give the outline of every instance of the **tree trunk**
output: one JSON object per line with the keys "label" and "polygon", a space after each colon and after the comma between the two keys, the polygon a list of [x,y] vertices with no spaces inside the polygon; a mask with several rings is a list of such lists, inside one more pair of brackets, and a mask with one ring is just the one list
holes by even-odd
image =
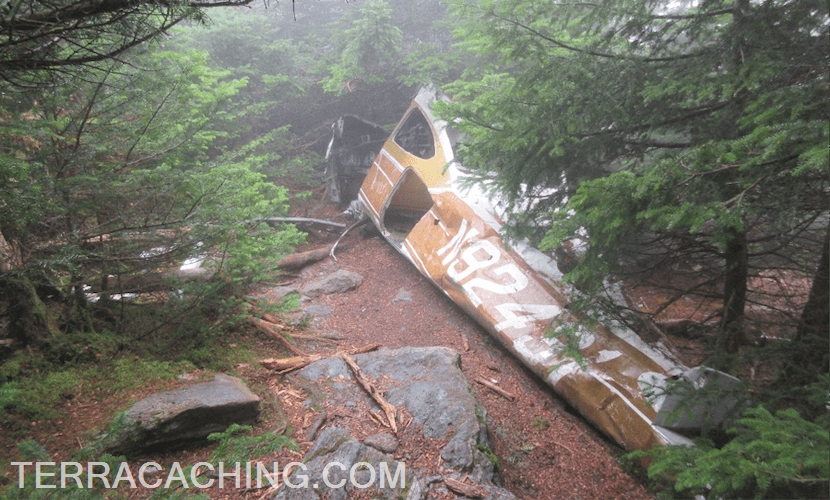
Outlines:
{"label": "tree trunk", "polygon": [[4,300],[8,306],[7,312],[9,319],[9,333],[24,345],[30,345],[41,347],[49,343],[54,336],[59,334],[57,323],[46,306],[39,297],[36,289],[30,278],[23,273],[23,265],[19,247],[13,240],[8,241],[0,229],[0,299]]}
{"label": "tree trunk", "polygon": [[32,345],[38,347],[42,347],[50,343],[52,339],[60,333],[56,322],[47,307],[38,296],[34,285],[28,277],[24,275],[13,276],[8,274],[0,282],[0,286],[9,305],[9,328],[11,335],[24,345]]}
{"label": "tree trunk", "polygon": [[[830,227],[829,225],[824,240],[822,254],[811,288],[808,300],[803,310],[793,343],[797,346],[802,343],[805,347],[801,361],[818,372],[827,372],[829,368],[828,337],[830,329]],[[820,345],[812,345],[816,341]]]}
{"label": "tree trunk", "polygon": [[739,347],[745,343],[745,337],[743,327],[743,319],[746,300],[748,269],[748,252],[746,235],[745,231],[733,230],[732,235],[727,245],[725,256],[726,263],[724,289],[724,306],[721,333],[723,346],[730,355],[737,352]]}
{"label": "tree trunk", "polygon": [[[720,346],[729,354],[736,354],[745,341],[743,322],[746,299],[748,272],[748,256],[747,239],[745,229],[731,228],[725,254],[725,275],[723,301],[723,312],[720,335]],[[732,42],[733,70],[737,83],[742,81],[741,72],[747,52],[745,33],[747,26],[746,14],[749,10],[749,0],[737,0],[733,5],[732,13],[734,38]],[[738,91],[734,96],[730,108],[726,114],[722,136],[728,139],[737,139],[739,127],[738,123],[743,115],[747,94],[746,90],[739,86]],[[738,194],[739,188],[733,184],[725,189],[725,199],[731,199]]]}

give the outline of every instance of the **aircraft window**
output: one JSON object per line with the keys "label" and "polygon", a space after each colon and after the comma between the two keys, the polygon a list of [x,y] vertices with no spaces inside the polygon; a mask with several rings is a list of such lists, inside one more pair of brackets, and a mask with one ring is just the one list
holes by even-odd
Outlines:
{"label": "aircraft window", "polygon": [[425,159],[432,158],[435,154],[435,149],[434,138],[431,129],[427,120],[421,112],[417,109],[413,109],[403,124],[395,135],[394,141],[406,151],[411,154],[420,158]]}

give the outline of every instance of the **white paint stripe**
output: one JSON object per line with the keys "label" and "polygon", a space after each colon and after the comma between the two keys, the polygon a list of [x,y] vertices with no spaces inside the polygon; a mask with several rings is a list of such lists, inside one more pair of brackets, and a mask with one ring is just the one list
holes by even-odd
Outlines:
{"label": "white paint stripe", "polygon": [[[459,252],[462,245],[479,234],[477,229],[471,228],[463,237],[455,246],[446,257],[442,260],[442,265],[448,265],[452,261],[453,261]],[[485,240],[477,240],[480,241],[487,241]]]}
{"label": "white paint stripe", "polygon": [[623,355],[619,351],[613,350],[601,350],[598,355],[594,361],[596,363],[603,363],[617,358]]}
{"label": "white paint stripe", "polygon": [[364,206],[369,208],[372,212],[376,218],[375,222],[378,222],[380,217],[379,214],[372,205],[368,201],[368,199],[362,187],[359,192],[359,196]]}
{"label": "white paint stripe", "polygon": [[652,421],[647,417],[624,395],[621,392],[595,373],[589,368],[588,373],[597,380],[609,389],[613,393],[617,395],[640,417],[647,423],[651,426]]}
{"label": "white paint stripe", "polygon": [[401,173],[404,169],[404,167],[388,152],[384,149],[382,149],[381,152]]}
{"label": "white paint stripe", "polygon": [[468,222],[466,219],[462,219],[459,230],[453,238],[443,247],[437,250],[437,255],[440,256],[444,254],[448,250],[452,248],[456,245],[460,238],[462,238],[466,230]]}
{"label": "white paint stripe", "polygon": [[[412,261],[416,263],[416,266],[420,268],[422,273],[423,274],[428,276],[428,272],[424,263],[418,254],[416,250],[408,240],[404,240],[404,244],[408,246],[411,251],[411,255],[415,260]],[[417,260],[417,262],[414,261]]]}
{"label": "white paint stripe", "polygon": [[657,434],[664,440],[664,444],[675,445],[693,446],[695,442],[683,436],[673,432],[660,426],[652,425],[652,427]]}
{"label": "white paint stripe", "polygon": [[380,172],[385,178],[390,185],[391,186],[395,185],[394,184],[393,182],[378,163],[374,163],[376,170]]}
{"label": "white paint stripe", "polygon": [[414,264],[416,264],[415,263],[406,247],[402,245],[396,247],[402,255],[404,255],[408,260]]}

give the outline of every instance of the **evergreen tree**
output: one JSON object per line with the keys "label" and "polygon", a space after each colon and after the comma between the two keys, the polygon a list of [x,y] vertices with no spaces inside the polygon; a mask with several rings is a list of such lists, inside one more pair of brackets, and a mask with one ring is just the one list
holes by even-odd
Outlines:
{"label": "evergreen tree", "polygon": [[[441,111],[449,118],[457,118],[466,138],[457,157],[516,206],[529,207],[512,220],[517,232],[553,222],[544,244],[549,248],[576,234],[588,235],[588,252],[568,277],[592,293],[601,288],[604,277],[640,255],[639,267],[651,272],[658,261],[716,269],[696,284],[697,291],[720,297],[723,305],[719,320],[721,349],[734,353],[746,340],[744,318],[748,278],[762,269],[792,270],[809,274],[816,270],[827,223],[829,109],[827,36],[830,19],[826,2],[723,0],[700,2],[633,1],[568,2],[548,1],[504,2],[485,0],[478,2],[450,1],[463,45],[483,56],[486,63],[470,70],[464,79],[445,87],[454,100]],[[680,289],[677,298],[691,291]]]}
{"label": "evergreen tree", "polygon": [[204,21],[206,8],[222,6],[247,5],[252,0],[176,0],[164,2],[141,0],[113,0],[109,1],[77,0],[44,1],[40,0],[12,0],[0,3],[0,28],[4,34],[0,38],[0,80],[19,86],[29,86],[36,82],[48,83],[50,73],[71,72],[75,67],[94,66],[98,63],[123,56],[127,50],[154,39],[183,20]]}
{"label": "evergreen tree", "polygon": [[[157,52],[133,55],[129,66],[114,61],[69,80],[56,79],[54,87],[4,95],[0,158],[0,228],[1,298],[9,307],[10,331],[24,344],[47,345],[61,332],[94,330],[96,317],[117,320],[108,310],[110,296],[134,291],[171,290],[171,285],[159,282],[170,278],[170,266],[199,254],[208,260],[214,278],[197,286],[185,299],[207,297],[230,284],[249,282],[275,263],[276,259],[301,238],[293,227],[277,232],[256,220],[286,211],[287,191],[264,181],[260,171],[270,158],[265,137],[237,150],[213,151],[216,139],[226,134],[224,107],[246,82],[207,68],[204,53]],[[92,303],[90,293],[95,291],[98,302]]]}

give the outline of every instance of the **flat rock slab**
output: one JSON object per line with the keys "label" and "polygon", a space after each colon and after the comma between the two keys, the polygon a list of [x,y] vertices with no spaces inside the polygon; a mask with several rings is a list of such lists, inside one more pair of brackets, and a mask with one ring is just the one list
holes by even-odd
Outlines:
{"label": "flat rock slab", "polygon": [[254,424],[259,416],[260,398],[251,392],[240,379],[217,373],[212,381],[197,384],[151,395],[135,404],[126,412],[124,420],[115,434],[105,438],[105,447],[108,451],[120,454],[132,454],[140,451],[176,448],[205,438],[211,433],[224,431],[232,424]]}
{"label": "flat rock slab", "polygon": [[304,284],[300,289],[300,293],[311,298],[315,298],[324,295],[328,295],[336,293],[342,293],[356,288],[362,284],[363,279],[361,275],[357,273],[341,269],[327,275]]}
{"label": "flat rock slab", "polygon": [[[460,369],[460,355],[454,350],[442,347],[408,348],[384,350],[353,356],[363,374],[376,380],[388,380],[385,395],[389,403],[406,409],[425,438],[439,440],[446,443],[439,451],[443,463],[440,470],[441,476],[459,478],[464,476],[483,487],[489,499],[514,499],[513,495],[497,486],[498,480],[491,463],[478,448],[488,447],[485,412],[469,389],[469,383]],[[370,463],[379,475],[382,461],[387,461],[385,467],[394,474],[392,453],[398,449],[397,437],[383,433],[368,436],[361,442],[353,437],[345,427],[330,427],[322,431],[303,461],[309,468],[304,473],[312,484],[322,477],[322,471],[326,464],[336,461],[345,465],[363,461]],[[368,408],[377,410],[377,406],[358,385],[350,369],[340,357],[333,357],[315,362],[290,377],[293,382],[304,388],[315,385],[333,405],[352,408],[360,401]],[[422,471],[407,470],[406,490],[369,490],[372,497],[418,499],[425,498],[428,491],[441,483],[426,479]],[[292,490],[284,486],[273,499],[348,499],[350,482],[343,488],[327,488],[322,481],[317,481],[318,488],[303,488]],[[379,488],[379,478],[373,486]]]}

